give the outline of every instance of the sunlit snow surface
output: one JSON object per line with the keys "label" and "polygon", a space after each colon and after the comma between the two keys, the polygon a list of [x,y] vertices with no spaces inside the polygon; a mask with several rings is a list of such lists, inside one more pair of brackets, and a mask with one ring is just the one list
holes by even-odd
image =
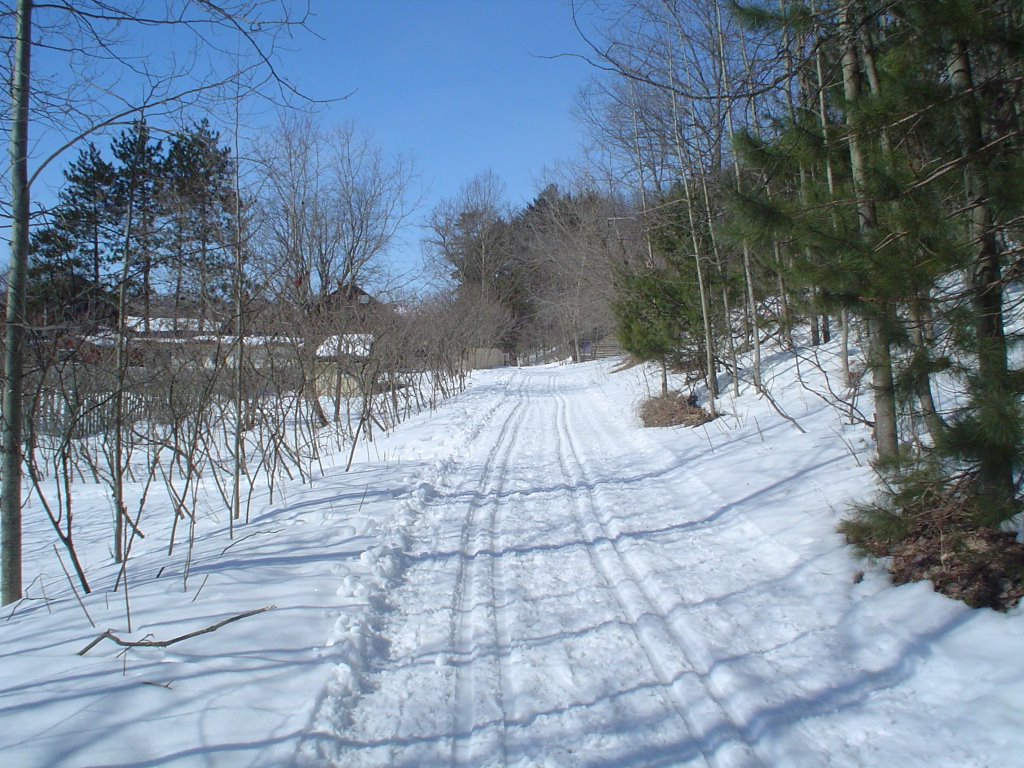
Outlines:
{"label": "sunlit snow surface", "polygon": [[[722,397],[723,418],[701,429],[642,430],[633,406],[659,378],[642,367],[612,374],[612,363],[508,369],[476,374],[470,390],[357,451],[352,472],[343,472],[347,451],[325,460],[324,475],[305,487],[296,480],[273,500],[257,495],[249,522],[228,539],[226,513],[210,490],[187,582],[183,548],[166,555],[170,510],[154,500],[142,519],[147,538],[137,546],[128,570],[132,634],[108,549],[110,505],[101,487],[78,484],[79,544],[96,591],[83,601],[97,627],[92,629],[60,569],[37,500],[25,512],[29,598],[0,615],[0,760],[4,766],[483,766],[1006,766],[1020,764],[1024,750],[1024,627],[1020,608],[1007,615],[970,609],[933,593],[927,584],[891,588],[878,568],[856,560],[833,529],[847,502],[871,490],[869,436],[796,381],[797,361],[780,353],[765,362],[772,395],[803,433],[743,384],[740,398]],[[124,638],[170,639],[245,611],[271,605],[275,608],[163,649],[122,649],[105,640],[82,657],[78,651],[109,627]],[[806,358],[798,365],[813,390],[826,388]]]}

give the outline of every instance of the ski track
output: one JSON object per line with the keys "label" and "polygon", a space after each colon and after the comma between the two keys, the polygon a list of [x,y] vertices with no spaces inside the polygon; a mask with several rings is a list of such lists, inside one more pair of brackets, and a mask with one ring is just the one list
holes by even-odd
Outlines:
{"label": "ski track", "polygon": [[[572,397],[559,371],[512,370],[500,405],[485,413],[433,479],[432,492],[410,534],[414,541],[403,583],[393,594],[385,633],[390,651],[354,709],[335,719],[333,734],[318,734],[316,765],[459,766],[707,766],[711,768],[753,768],[774,763],[745,725],[743,699],[734,697],[727,657],[719,670],[708,643],[733,631],[729,614],[711,619],[660,578],[658,573],[683,569],[695,573],[694,591],[723,585],[700,582],[708,548],[700,536],[715,536],[727,506],[696,476],[683,524],[676,508],[660,514],[638,508],[645,535],[628,536],[630,503],[651,498],[669,473],[687,470],[684,462],[627,429],[617,428],[596,397],[586,400],[599,411],[583,411],[582,399]],[[776,672],[762,657],[742,670],[742,676],[767,686]],[[736,659],[753,647],[741,629]],[[592,469],[608,461],[620,468],[610,475]]]}
{"label": "ski track", "polygon": [[[460,542],[451,634],[455,663],[453,727],[451,757],[452,765],[474,765],[490,746],[502,755],[501,765],[505,765],[505,713],[502,694],[503,660],[508,654],[499,628],[496,580],[498,569],[495,545],[495,530],[500,498],[507,478],[509,458],[514,449],[523,419],[522,391],[507,417],[482,469],[478,485],[467,505],[466,521]],[[484,730],[476,728],[477,716],[481,712],[495,723]],[[490,647],[491,654],[482,653],[481,649]],[[481,612],[485,619],[481,627]]]}
{"label": "ski track", "polygon": [[[557,379],[553,378],[551,389],[556,395],[558,404],[557,427],[561,467],[573,488],[581,491],[573,494],[575,522],[597,569],[613,588],[618,602],[633,625],[638,642],[658,676],[672,705],[691,733],[702,737],[701,758],[713,768],[725,766],[758,766],[763,764],[744,741],[739,729],[726,707],[699,675],[695,676],[689,641],[677,622],[671,622],[609,529],[607,523],[609,512],[603,508],[578,447],[573,441],[566,396],[558,392]],[[603,418],[590,421],[600,434],[599,451],[611,453],[622,445],[610,439]]]}

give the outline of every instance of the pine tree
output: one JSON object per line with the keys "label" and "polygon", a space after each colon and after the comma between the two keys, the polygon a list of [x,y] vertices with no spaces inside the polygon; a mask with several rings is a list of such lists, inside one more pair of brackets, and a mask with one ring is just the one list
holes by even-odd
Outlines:
{"label": "pine tree", "polygon": [[50,213],[48,225],[33,234],[33,261],[29,274],[29,302],[32,315],[52,323],[59,318],[82,320],[104,316],[110,312],[107,269],[115,257],[114,226],[114,191],[115,173],[112,165],[104,160],[94,144],[88,144],[64,173],[65,183],[58,195],[58,203]]}
{"label": "pine tree", "polygon": [[[657,214],[652,217],[651,244],[656,265],[640,267],[620,275],[618,282],[619,299],[614,306],[618,326],[617,335],[623,347],[640,359],[661,362],[663,371],[662,391],[667,389],[665,370],[671,364],[699,370],[707,381],[714,382],[714,372],[707,369],[715,354],[708,354],[701,280],[711,281],[711,276],[698,273],[694,250],[705,252],[708,235],[701,225],[705,217],[692,217],[681,184],[655,200]],[[703,286],[704,295],[720,295],[723,286],[716,283]],[[713,345],[721,336],[722,330],[713,324]],[[709,399],[718,393],[711,391]]]}
{"label": "pine tree", "polygon": [[661,393],[664,397],[668,394],[667,370],[671,360],[678,356],[682,334],[682,323],[678,313],[680,298],[676,293],[677,285],[667,270],[654,268],[621,275],[618,281],[618,297],[613,305],[617,326],[616,336],[623,349],[639,360],[659,363],[662,371]]}
{"label": "pine tree", "polygon": [[1004,312],[1004,272],[1008,262],[1005,243],[1020,236],[1012,227],[1024,210],[1019,180],[1023,171],[1019,80],[1024,71],[1024,14],[1019,3],[991,0],[985,2],[906,0],[895,9],[908,47],[939,82],[938,105],[947,118],[944,130],[936,130],[929,138],[938,163],[957,172],[926,180],[946,197],[950,218],[960,226],[953,241],[960,253],[971,320],[955,330],[963,358],[974,362],[978,368],[964,372],[969,405],[954,417],[951,430],[941,444],[944,453],[978,472],[977,508],[981,519],[997,523],[1015,514],[1017,482],[1014,473],[1024,457],[1024,416],[1021,409],[1022,383],[1010,368]]}
{"label": "pine tree", "polygon": [[[880,433],[881,415],[876,424],[880,457],[888,462],[925,459],[934,464],[927,476],[954,479],[966,472],[975,479],[972,503],[981,521],[998,522],[1015,513],[1016,471],[1023,460],[1022,378],[1010,368],[1004,304],[1008,243],[1019,241],[1024,198],[1019,181],[1023,170],[1019,84],[1024,70],[1024,14],[1018,4],[1001,0],[900,0],[888,4],[865,0],[816,3],[818,14],[758,15],[760,24],[813,24],[813,47],[821,75],[800,82],[817,82],[828,107],[817,110],[818,129],[809,115],[796,114],[768,141],[742,140],[744,154],[786,195],[739,200],[732,209],[743,231],[792,237],[809,256],[795,261],[795,279],[820,287],[820,300],[850,309],[867,325],[875,404],[924,421],[931,439],[923,457],[908,457],[890,432]],[[961,389],[960,405],[941,413],[932,393],[938,376]],[[833,136],[846,141],[844,158]],[[892,371],[891,383],[877,376]]]}
{"label": "pine tree", "polygon": [[179,132],[171,140],[161,170],[163,179],[161,204],[169,223],[167,236],[170,252],[168,256],[175,277],[174,294],[176,303],[180,303],[187,294],[207,307],[228,295],[231,283],[234,202],[233,167],[230,150],[219,145],[219,136],[204,119],[190,128]]}
{"label": "pine tree", "polygon": [[75,249],[89,271],[88,275],[95,286],[100,287],[105,279],[105,268],[114,260],[113,225],[115,171],[112,164],[103,159],[95,145],[90,143],[65,172],[66,183],[59,194],[61,222],[69,235],[75,242]]}
{"label": "pine tree", "polygon": [[123,277],[129,281],[125,287],[142,298],[145,331],[149,331],[150,309],[154,293],[154,279],[156,271],[163,261],[161,233],[159,229],[162,177],[162,143],[152,141],[149,128],[144,119],[136,122],[114,140],[112,150],[117,163],[114,196],[118,223]]}

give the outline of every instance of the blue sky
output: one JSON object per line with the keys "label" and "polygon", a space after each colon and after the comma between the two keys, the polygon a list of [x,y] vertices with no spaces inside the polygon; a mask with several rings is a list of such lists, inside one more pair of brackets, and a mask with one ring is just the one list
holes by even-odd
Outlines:
{"label": "blue sky", "polygon": [[[304,36],[296,50],[281,56],[286,74],[309,96],[327,98],[355,91],[347,100],[330,106],[322,116],[327,125],[351,120],[370,132],[386,152],[412,155],[427,190],[422,217],[439,200],[455,195],[463,182],[490,168],[507,186],[509,203],[521,206],[535,197],[543,167],[577,156],[581,132],[570,113],[576,93],[594,71],[580,59],[539,57],[581,51],[584,45],[575,31],[567,3],[556,0],[312,0],[314,15],[310,26],[323,40]],[[407,248],[402,260],[413,256]]]}
{"label": "blue sky", "polygon": [[[581,132],[570,113],[577,91],[593,74],[593,69],[577,58],[542,58],[585,49],[575,29],[567,0],[311,0],[310,33],[297,33],[288,51],[279,51],[278,70],[305,94],[315,99],[348,98],[328,105],[320,116],[325,128],[350,122],[369,133],[386,154],[412,157],[424,195],[412,224],[420,223],[438,201],[454,196],[465,181],[490,169],[506,184],[508,202],[518,208],[533,199],[540,188],[543,168],[578,156]],[[191,40],[163,29],[155,32],[131,28],[125,42],[130,53],[151,56],[156,72],[184,53]],[[120,109],[119,97],[132,101],[143,89],[129,77],[107,81],[110,92],[87,81],[76,84],[80,94]],[[74,132],[57,113],[48,128],[45,120],[32,124],[33,160],[46,156]],[[51,203],[63,181],[62,173],[84,144],[70,148],[44,172],[34,190],[37,204]],[[39,49],[32,74],[61,88],[63,59]],[[418,262],[421,231],[413,225],[394,255],[404,270]],[[246,121],[253,127],[276,120],[265,111]],[[105,153],[114,131],[92,137]],[[228,126],[213,116],[215,125]]]}

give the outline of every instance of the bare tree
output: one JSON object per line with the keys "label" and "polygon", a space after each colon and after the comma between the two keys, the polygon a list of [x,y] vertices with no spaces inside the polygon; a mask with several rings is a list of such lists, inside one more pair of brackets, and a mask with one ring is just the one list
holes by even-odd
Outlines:
{"label": "bare tree", "polygon": [[527,279],[522,261],[517,254],[510,213],[504,200],[505,186],[493,172],[487,171],[467,181],[455,197],[441,202],[432,211],[423,243],[424,253],[433,272],[443,285],[454,290],[452,311],[475,324],[471,347],[502,347],[508,350],[514,349],[523,324],[523,302]]}
{"label": "bare tree", "polygon": [[576,361],[584,358],[583,340],[595,341],[611,333],[615,325],[611,307],[614,296],[614,265],[626,257],[613,220],[618,212],[616,202],[583,175],[571,191],[561,192],[556,185],[550,185],[516,222],[527,228],[526,269],[532,278],[529,283],[532,299],[537,308],[533,319],[535,343],[542,348],[569,348]]}
{"label": "bare tree", "polygon": [[488,170],[465,183],[454,198],[440,202],[430,215],[429,232],[425,243],[427,256],[432,262],[436,273],[452,280],[466,292],[473,293],[484,303],[501,300],[501,288],[497,280],[502,266],[509,258],[509,234],[506,223],[505,187],[496,174]]}
{"label": "bare tree", "polygon": [[[144,114],[151,117],[216,97],[222,87],[248,72],[262,73],[257,82],[277,89],[277,95],[296,95],[295,89],[278,75],[274,63],[274,45],[279,37],[302,25],[304,17],[290,17],[287,6],[268,0],[227,0],[221,3],[172,0],[155,6],[127,0],[81,0],[34,5],[33,0],[22,0],[4,9],[0,18],[17,29],[6,37],[14,49],[5,60],[14,63],[7,79],[11,84],[11,203],[13,216],[11,272],[8,287],[5,368],[3,461],[0,500],[2,506],[3,550],[2,600],[5,604],[21,598],[21,508],[23,460],[24,330],[26,326],[25,283],[29,252],[29,215],[32,183],[51,162],[86,137],[116,123]],[[172,29],[189,37],[195,47],[187,56],[159,61],[153,53],[138,55],[137,37],[145,31]],[[35,162],[35,170],[30,174],[29,129],[35,125],[55,149]],[[199,50],[224,55],[216,70],[199,65]],[[34,50],[46,50],[50,71],[31,72]],[[96,93],[107,94],[97,101]]]}
{"label": "bare tree", "polygon": [[14,119],[11,132],[11,196],[13,216],[12,255],[8,277],[8,295],[6,321],[5,383],[3,403],[3,464],[0,470],[1,475],[0,502],[2,506],[2,601],[4,605],[22,598],[22,571],[21,498],[23,426],[24,366],[25,289],[29,254],[29,218],[30,190],[28,168],[29,116],[32,21],[32,0],[19,0],[17,11],[17,34],[11,85],[11,100]]}
{"label": "bare tree", "polygon": [[339,284],[356,286],[371,277],[378,261],[386,254],[399,230],[405,225],[415,202],[410,196],[415,171],[406,157],[387,158],[369,137],[351,125],[327,131],[310,114],[282,114],[277,127],[261,138],[255,155],[262,179],[259,206],[262,231],[256,233],[263,256],[262,268],[267,284],[273,286],[279,296],[304,307],[334,291]]}

